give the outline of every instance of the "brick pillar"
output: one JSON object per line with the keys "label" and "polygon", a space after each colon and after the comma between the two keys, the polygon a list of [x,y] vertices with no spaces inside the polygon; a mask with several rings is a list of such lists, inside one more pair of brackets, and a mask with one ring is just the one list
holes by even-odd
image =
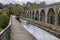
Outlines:
{"label": "brick pillar", "polygon": [[32,18],[32,11],[31,13],[31,20]]}
{"label": "brick pillar", "polygon": [[30,18],[30,10],[28,14],[29,16],[28,17]]}
{"label": "brick pillar", "polygon": [[34,10],[34,21],[35,19],[36,14]]}
{"label": "brick pillar", "polygon": [[32,10],[31,12],[31,20],[33,16],[32,14]]}
{"label": "brick pillar", "polygon": [[55,25],[58,25],[58,16],[55,16]]}
{"label": "brick pillar", "polygon": [[36,18],[36,9],[34,13],[34,18]]}
{"label": "brick pillar", "polygon": [[39,22],[40,20],[40,14],[41,10],[39,13]]}
{"label": "brick pillar", "polygon": [[45,12],[45,23],[47,23],[47,14],[49,13]]}

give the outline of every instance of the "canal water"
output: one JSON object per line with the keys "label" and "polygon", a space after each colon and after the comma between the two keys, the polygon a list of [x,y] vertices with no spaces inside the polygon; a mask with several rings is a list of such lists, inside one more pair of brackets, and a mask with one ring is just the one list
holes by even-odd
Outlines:
{"label": "canal water", "polygon": [[20,18],[21,22],[21,25],[26,29],[34,36],[38,39],[36,40],[60,40],[60,39],[47,32],[33,25],[28,23],[28,21],[21,19]]}

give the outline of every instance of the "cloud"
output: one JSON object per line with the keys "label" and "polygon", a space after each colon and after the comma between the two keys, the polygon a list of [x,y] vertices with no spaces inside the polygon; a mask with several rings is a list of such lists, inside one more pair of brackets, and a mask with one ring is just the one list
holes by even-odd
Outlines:
{"label": "cloud", "polygon": [[0,0],[0,3],[6,4],[11,3],[15,3],[15,0]]}
{"label": "cloud", "polygon": [[29,2],[35,2],[39,3],[43,1],[44,1],[48,4],[52,3],[59,2],[60,0],[16,0],[14,1],[19,1],[24,3]]}
{"label": "cloud", "polygon": [[39,3],[43,1],[46,1],[46,3],[51,4],[49,3],[59,2],[60,0],[0,0],[0,2],[4,4],[11,3],[19,3],[20,4],[28,2],[35,2]]}

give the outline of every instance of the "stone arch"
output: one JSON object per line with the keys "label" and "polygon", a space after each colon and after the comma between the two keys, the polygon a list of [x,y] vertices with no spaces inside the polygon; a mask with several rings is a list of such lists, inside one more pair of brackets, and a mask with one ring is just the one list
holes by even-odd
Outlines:
{"label": "stone arch", "polygon": [[60,27],[60,13],[59,11],[58,18],[58,24]]}
{"label": "stone arch", "polygon": [[32,11],[32,19],[34,19],[34,11]]}
{"label": "stone arch", "polygon": [[39,20],[39,11],[37,9],[36,14],[35,20]]}
{"label": "stone arch", "polygon": [[47,22],[51,24],[55,24],[55,13],[53,9],[54,8],[50,8],[48,12],[47,18]]}
{"label": "stone arch", "polygon": [[45,22],[45,11],[43,10],[41,10],[40,17],[40,21]]}

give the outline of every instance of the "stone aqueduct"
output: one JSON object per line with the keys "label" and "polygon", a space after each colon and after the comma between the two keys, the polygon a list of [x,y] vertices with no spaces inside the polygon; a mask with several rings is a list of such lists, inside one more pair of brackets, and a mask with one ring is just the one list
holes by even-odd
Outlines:
{"label": "stone aqueduct", "polygon": [[60,2],[58,3],[56,3],[48,5],[44,7],[40,7],[39,9],[32,10],[28,10],[26,11],[30,19],[32,19],[42,22],[51,24],[56,25],[60,25]]}

